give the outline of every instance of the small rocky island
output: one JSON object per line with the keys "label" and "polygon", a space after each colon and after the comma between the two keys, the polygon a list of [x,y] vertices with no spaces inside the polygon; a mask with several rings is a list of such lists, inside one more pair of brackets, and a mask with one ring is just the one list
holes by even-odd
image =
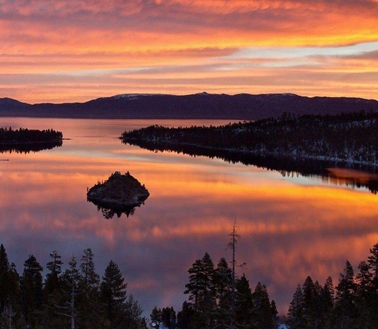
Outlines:
{"label": "small rocky island", "polygon": [[99,182],[87,191],[87,200],[97,205],[98,209],[101,209],[104,217],[108,219],[113,217],[115,213],[119,218],[123,212],[128,216],[133,213],[135,208],[141,205],[150,195],[147,189],[136,179],[128,172],[123,175],[119,172],[115,172],[103,183]]}

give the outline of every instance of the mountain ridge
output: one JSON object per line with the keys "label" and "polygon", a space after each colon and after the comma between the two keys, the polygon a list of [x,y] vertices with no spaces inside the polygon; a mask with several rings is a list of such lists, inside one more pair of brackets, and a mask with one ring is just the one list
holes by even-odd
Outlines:
{"label": "mountain ridge", "polygon": [[114,95],[109,97],[101,97],[81,103],[77,102],[56,104],[50,103],[28,104],[9,98],[0,98],[0,117],[35,117],[113,119],[216,119],[253,120],[281,116],[284,112],[296,115],[311,114],[336,114],[360,111],[362,110],[378,112],[378,100],[352,97],[330,97],[320,96],[310,97],[287,93],[279,94],[251,94],[243,93],[234,95],[222,94],[211,94],[203,92],[188,95],[152,94],[139,94],[135,93]]}

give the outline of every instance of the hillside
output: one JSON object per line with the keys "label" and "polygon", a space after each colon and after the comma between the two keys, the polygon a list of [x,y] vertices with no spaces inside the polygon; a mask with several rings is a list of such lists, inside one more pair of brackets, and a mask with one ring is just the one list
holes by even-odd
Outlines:
{"label": "hillside", "polygon": [[354,112],[364,110],[378,112],[378,101],[358,98],[306,97],[290,94],[263,94],[259,95],[243,94],[233,95],[200,93],[181,96],[157,94],[127,94],[95,99],[84,103],[45,104],[26,104],[7,98],[0,98],[0,116],[29,117],[85,118],[120,119],[219,119],[242,120],[255,120],[280,116],[285,112],[297,115],[310,114],[339,114],[343,112]]}

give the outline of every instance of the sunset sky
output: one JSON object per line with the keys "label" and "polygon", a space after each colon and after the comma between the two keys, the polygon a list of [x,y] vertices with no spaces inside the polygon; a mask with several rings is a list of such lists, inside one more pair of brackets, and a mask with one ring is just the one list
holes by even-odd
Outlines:
{"label": "sunset sky", "polygon": [[127,93],[153,93],[188,94],[206,91],[210,93],[294,93],[306,96],[342,96],[378,99],[378,0],[260,0],[15,0],[0,0],[0,97],[11,97],[28,103],[85,101],[99,97]]}

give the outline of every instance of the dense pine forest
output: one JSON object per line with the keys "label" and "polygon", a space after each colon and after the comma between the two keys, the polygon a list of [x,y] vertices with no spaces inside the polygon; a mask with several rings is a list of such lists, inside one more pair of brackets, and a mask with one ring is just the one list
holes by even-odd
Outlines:
{"label": "dense pine forest", "polygon": [[358,267],[358,271],[355,275],[353,267],[349,261],[346,261],[344,270],[340,275],[337,286],[334,289],[331,276],[328,278],[323,287],[316,281],[314,282],[311,277],[307,277],[302,287],[298,285],[290,305],[288,315],[288,321],[291,329],[308,329],[312,328],[337,329],[347,328],[360,329],[374,329],[378,328],[378,242],[370,250],[370,255],[366,261],[361,261]]}
{"label": "dense pine forest", "polygon": [[[69,328],[118,329],[125,328],[145,329],[152,325],[156,328],[181,329],[211,329],[220,328],[275,329],[279,321],[275,301],[270,300],[267,287],[259,281],[253,290],[245,275],[237,276],[235,269],[236,259],[228,262],[223,256],[215,266],[207,251],[201,259],[197,259],[188,270],[189,279],[183,291],[188,296],[177,314],[172,306],[152,309],[149,320],[142,315],[143,311],[138,302],[126,291],[127,285],[117,264],[110,260],[102,278],[96,273],[93,254],[90,248],[84,250],[79,262],[73,255],[70,259],[66,270],[62,271],[63,259],[56,250],[52,252],[43,278],[43,268],[34,256],[30,255],[25,261],[22,274],[18,273],[14,264],[9,261],[5,247],[1,243],[0,250],[0,328],[31,328],[38,329],[57,328]],[[302,286],[298,284],[288,308],[287,317],[281,316],[292,329],[341,329],[345,328],[362,329],[378,329],[378,242],[370,250],[370,255],[366,261],[360,261],[357,274],[348,260],[335,288],[332,278],[328,277],[323,286],[309,276],[305,280]]]}
{"label": "dense pine forest", "polygon": [[168,128],[157,125],[122,133],[121,139],[125,143],[133,144],[153,150],[170,150],[187,153],[189,146],[189,153],[195,154],[194,148],[198,150],[200,154],[208,149],[248,156],[266,156],[300,160],[306,159],[344,163],[366,165],[374,167],[378,165],[378,113],[360,111],[362,112],[336,115],[304,115],[298,117],[285,112],[281,117],[265,119],[252,122],[243,122],[230,124],[223,126],[198,127],[194,126],[187,128]]}
{"label": "dense pine forest", "polygon": [[0,128],[0,152],[12,152],[27,153],[31,151],[36,152],[45,149],[50,149],[57,146],[61,146],[63,137],[62,132],[57,131],[50,129],[45,130],[41,130],[22,128],[15,130],[11,128]]}
{"label": "dense pine forest", "polygon": [[351,263],[347,261],[335,287],[332,278],[328,277],[323,286],[309,276],[305,280],[302,286],[298,284],[289,307],[287,316],[278,318],[276,306],[274,300],[270,301],[267,287],[261,283],[257,283],[253,291],[248,280],[244,274],[238,278],[223,257],[215,267],[208,252],[200,259],[195,261],[189,271],[189,282],[184,293],[189,295],[188,300],[183,303],[182,310],[176,314],[172,307],[166,307],[162,309],[155,307],[151,314],[151,320],[165,328],[174,329],[221,328],[274,329],[281,322],[285,322],[290,329],[378,329],[378,242],[370,250],[370,255],[367,260],[360,262],[356,275]]}
{"label": "dense pine forest", "polygon": [[1,243],[0,250],[0,328],[35,328],[41,329],[80,328],[84,329],[125,328],[146,328],[145,319],[141,316],[142,310],[138,302],[134,300],[132,295],[127,295],[127,286],[117,264],[110,260],[102,278],[95,272],[94,257],[91,249],[84,250],[79,263],[74,256],[69,260],[67,269],[62,271],[63,259],[56,250],[50,254],[50,260],[46,265],[46,274],[44,280],[42,274],[43,268],[34,256],[30,255],[25,261],[22,274],[18,273],[14,263],[9,262],[5,247]]}

